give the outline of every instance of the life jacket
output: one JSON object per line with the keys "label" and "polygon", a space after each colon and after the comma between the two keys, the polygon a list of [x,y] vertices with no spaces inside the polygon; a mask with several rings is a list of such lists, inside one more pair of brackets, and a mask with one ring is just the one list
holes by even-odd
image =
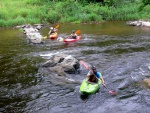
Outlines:
{"label": "life jacket", "polygon": [[50,33],[50,34],[55,33],[53,29],[52,29]]}
{"label": "life jacket", "polygon": [[77,35],[75,34],[71,34],[72,39],[76,39]]}
{"label": "life jacket", "polygon": [[91,82],[97,83],[97,80],[96,75],[92,74],[93,75],[89,76],[88,81]]}

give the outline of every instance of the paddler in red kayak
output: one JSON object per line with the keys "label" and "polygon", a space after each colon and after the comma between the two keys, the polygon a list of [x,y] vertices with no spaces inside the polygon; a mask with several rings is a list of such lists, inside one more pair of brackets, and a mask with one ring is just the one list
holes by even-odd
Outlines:
{"label": "paddler in red kayak", "polygon": [[72,32],[71,37],[74,39],[78,38],[77,37],[77,35],[73,29]]}
{"label": "paddler in red kayak", "polygon": [[71,39],[76,39],[77,37],[77,33],[76,35],[75,30],[72,30],[72,31],[71,35],[66,38]]}

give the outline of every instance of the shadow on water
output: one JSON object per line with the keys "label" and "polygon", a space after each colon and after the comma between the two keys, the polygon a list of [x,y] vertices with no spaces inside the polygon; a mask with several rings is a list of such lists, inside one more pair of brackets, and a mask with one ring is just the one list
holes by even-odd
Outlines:
{"label": "shadow on water", "polygon": [[89,97],[89,95],[86,95],[80,94],[80,98],[84,101],[88,99]]}
{"label": "shadow on water", "polygon": [[[124,22],[115,22],[109,22],[98,24],[70,24],[60,25],[58,34],[62,37],[71,33],[72,29],[76,30],[80,29],[83,37],[80,41],[75,44],[71,44],[67,45],[56,40],[52,41],[48,39],[42,44],[38,45],[27,44],[24,34],[17,29],[13,29],[9,28],[0,30],[0,86],[1,90],[0,95],[0,112],[21,113],[21,112],[30,113],[61,113],[59,112],[68,113],[75,113],[79,112],[86,113],[90,111],[92,113],[139,113],[137,112],[146,113],[150,112],[149,104],[150,96],[149,89],[143,88],[139,83],[145,78],[149,78],[150,72],[150,51],[150,37],[149,28],[140,27],[126,26]],[[64,83],[60,78],[56,78],[52,76],[48,76],[38,72],[41,63],[45,62],[52,55],[62,53],[75,56],[79,60],[81,59],[91,65],[95,65],[102,74],[109,89],[117,90],[118,95],[114,96],[110,95],[108,91],[103,87],[101,87],[100,91],[95,94],[88,96],[79,94],[79,84],[86,76],[88,70],[81,66],[81,73],[78,73],[70,75],[71,79],[79,81],[78,83]],[[40,31],[43,36],[48,33],[49,29],[43,27]]]}

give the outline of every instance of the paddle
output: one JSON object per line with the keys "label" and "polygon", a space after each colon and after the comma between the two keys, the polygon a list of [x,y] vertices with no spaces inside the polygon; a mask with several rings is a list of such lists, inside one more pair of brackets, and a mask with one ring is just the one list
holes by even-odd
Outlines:
{"label": "paddle", "polygon": [[59,25],[59,24],[54,28],[58,29]]}
{"label": "paddle", "polygon": [[105,86],[103,85],[108,91],[111,95],[117,95],[117,92],[113,91],[109,89]]}
{"label": "paddle", "polygon": [[80,30],[78,30],[74,33],[76,34],[80,34]]}
{"label": "paddle", "polygon": [[[118,93],[109,89],[104,85],[103,85],[108,91],[111,95],[116,95]],[[91,70],[86,63],[82,60],[80,60],[80,63],[84,65],[84,66],[87,70]]]}
{"label": "paddle", "polygon": [[47,39],[47,36],[44,36],[43,39]]}

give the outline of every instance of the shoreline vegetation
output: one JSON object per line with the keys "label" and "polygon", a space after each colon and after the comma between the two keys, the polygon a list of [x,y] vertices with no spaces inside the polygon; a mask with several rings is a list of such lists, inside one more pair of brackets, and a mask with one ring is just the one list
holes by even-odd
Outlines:
{"label": "shoreline vegetation", "polygon": [[60,23],[91,23],[89,22],[95,23],[99,23],[103,21],[121,21],[138,20],[142,19],[143,20],[150,20],[150,6],[149,4],[145,6],[140,10],[141,5],[142,7],[142,0],[132,0],[127,0],[123,2],[120,2],[123,0],[109,0],[112,1],[116,1],[112,3],[106,2],[103,3],[99,2],[88,2],[88,0],[80,0],[82,1],[74,0],[4,0],[0,2],[0,27],[8,27],[20,25],[25,24],[35,24],[39,23],[44,24],[53,23],[51,24]]}

